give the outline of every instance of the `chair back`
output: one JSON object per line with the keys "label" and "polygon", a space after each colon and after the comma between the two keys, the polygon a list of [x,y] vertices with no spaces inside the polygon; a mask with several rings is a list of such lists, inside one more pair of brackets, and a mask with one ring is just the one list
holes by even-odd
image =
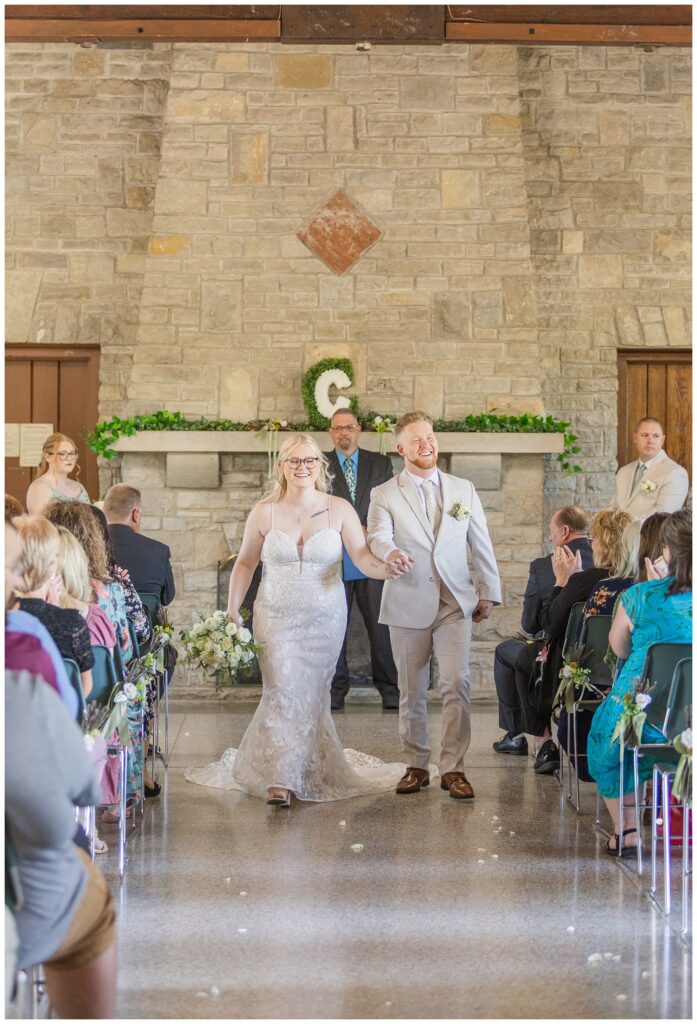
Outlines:
{"label": "chair back", "polygon": [[118,680],[123,680],[125,677],[125,665],[123,656],[118,639],[112,651],[112,658],[114,667]]}
{"label": "chair back", "polygon": [[646,710],[646,722],[659,730],[663,730],[668,704],[668,699],[676,665],[681,660],[691,658],[691,645],[686,643],[654,643],[648,647],[641,675],[641,679],[648,679],[651,685],[651,701]]}
{"label": "chair back", "polygon": [[140,592],[139,590],[138,595],[142,602],[150,622],[151,628],[158,623],[156,617],[161,604],[160,596],[156,594],[148,592]]}
{"label": "chair back", "polygon": [[83,715],[85,708],[85,699],[82,686],[81,673],[78,664],[72,659],[64,657],[63,661],[70,684],[77,696],[78,700],[78,706],[77,719],[78,723],[82,722]]}
{"label": "chair back", "polygon": [[106,704],[113,689],[117,683],[118,679],[111,653],[108,648],[101,645],[93,645],[92,650],[95,660],[95,664],[92,670],[93,682],[93,687],[87,699],[87,703],[93,703]]}
{"label": "chair back", "polygon": [[604,660],[609,644],[609,634],[612,622],[612,617],[608,615],[595,615],[589,617],[585,620],[582,637],[586,656],[583,662],[583,666],[590,669],[590,682],[599,688],[610,689],[612,685],[612,672]]}
{"label": "chair back", "polygon": [[140,647],[133,621],[128,617],[127,622],[129,634],[133,648],[133,658],[137,658],[140,657]]}
{"label": "chair back", "polygon": [[571,607],[566,629],[562,651],[562,656],[565,657],[567,653],[576,643],[578,630],[582,618],[585,602],[577,602]]}
{"label": "chair back", "polygon": [[667,703],[666,714],[662,730],[665,736],[670,742],[684,730],[691,726],[692,696],[692,660],[690,656],[677,662],[674,671]]}

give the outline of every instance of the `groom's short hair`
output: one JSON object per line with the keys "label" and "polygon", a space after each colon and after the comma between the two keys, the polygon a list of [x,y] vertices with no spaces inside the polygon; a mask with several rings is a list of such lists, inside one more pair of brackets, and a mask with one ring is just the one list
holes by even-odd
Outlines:
{"label": "groom's short hair", "polygon": [[420,410],[415,410],[405,414],[397,420],[394,429],[395,436],[399,436],[402,432],[404,428],[412,423],[425,421],[433,427],[433,420],[431,416]]}

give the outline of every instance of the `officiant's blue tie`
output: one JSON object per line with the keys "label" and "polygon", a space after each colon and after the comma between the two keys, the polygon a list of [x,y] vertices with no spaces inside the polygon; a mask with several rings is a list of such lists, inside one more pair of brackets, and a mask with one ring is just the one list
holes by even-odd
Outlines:
{"label": "officiant's blue tie", "polygon": [[354,463],[352,459],[346,459],[343,465],[343,469],[348,489],[352,502],[355,503],[357,479],[356,478],[356,471]]}

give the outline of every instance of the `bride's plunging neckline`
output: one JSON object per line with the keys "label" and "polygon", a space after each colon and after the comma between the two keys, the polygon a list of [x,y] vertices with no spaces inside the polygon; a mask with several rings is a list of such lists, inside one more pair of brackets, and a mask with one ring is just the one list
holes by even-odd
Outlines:
{"label": "bride's plunging neckline", "polygon": [[341,538],[341,533],[330,526],[323,527],[309,535],[305,540],[300,537],[300,543],[293,542],[292,537],[284,530],[273,526],[265,536],[265,540],[274,532],[279,533],[286,537],[290,543],[296,550],[300,561],[302,561],[304,548],[316,536],[327,531],[333,532]]}

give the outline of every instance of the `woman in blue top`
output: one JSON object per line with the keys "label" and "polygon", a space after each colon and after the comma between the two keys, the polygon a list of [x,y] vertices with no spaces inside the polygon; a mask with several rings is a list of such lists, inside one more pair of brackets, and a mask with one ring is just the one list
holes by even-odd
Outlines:
{"label": "woman in blue top", "polygon": [[[620,658],[626,659],[610,693],[594,716],[588,740],[588,766],[611,815],[616,832],[604,847],[610,855],[617,856],[620,802],[620,780],[619,741],[610,739],[623,709],[623,697],[632,691],[634,682],[641,674],[648,646],[657,642],[690,643],[692,636],[692,510],[682,509],[666,518],[662,529],[663,557],[670,574],[663,579],[653,564],[647,565],[649,579],[624,591],[619,598],[617,611],[609,638],[611,647]],[[637,838],[633,788],[634,784],[631,752],[625,754],[624,786],[625,826],[622,842],[622,856],[636,855]],[[644,783],[651,775],[653,760],[645,755],[640,761],[639,782]],[[664,742],[662,734],[646,724],[641,738],[648,742]]]}

